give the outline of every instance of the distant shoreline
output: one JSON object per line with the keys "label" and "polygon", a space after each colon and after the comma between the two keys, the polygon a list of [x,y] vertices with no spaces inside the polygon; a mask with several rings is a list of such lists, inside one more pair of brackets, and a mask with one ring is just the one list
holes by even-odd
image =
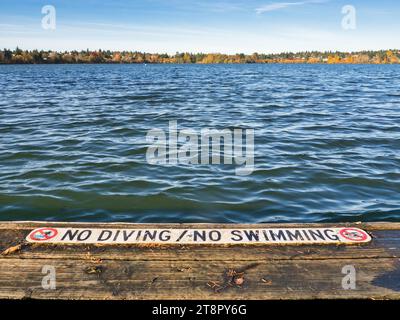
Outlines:
{"label": "distant shoreline", "polygon": [[73,65],[79,65],[83,66],[88,65],[147,65],[193,65],[205,66],[210,65],[208,66],[215,65],[328,65],[346,65],[351,66],[351,65],[355,66],[359,65],[360,66],[365,65],[363,66],[372,65],[400,65],[400,63],[329,63],[331,64],[325,63],[281,63],[277,62],[275,63],[190,63],[192,64],[184,63],[0,63],[0,67],[3,66],[24,66],[22,65],[29,66],[41,66],[66,65],[64,66]]}
{"label": "distant shoreline", "polygon": [[126,51],[116,51],[102,50],[92,51],[88,50],[80,51],[66,51],[22,50],[17,48],[14,50],[5,49],[0,51],[0,64],[114,64],[400,64],[400,50],[363,51],[357,52],[320,52],[316,51],[292,53],[268,54],[264,54],[254,53],[250,55],[242,54],[231,54],[211,53],[207,54],[199,53],[177,53],[174,55]]}

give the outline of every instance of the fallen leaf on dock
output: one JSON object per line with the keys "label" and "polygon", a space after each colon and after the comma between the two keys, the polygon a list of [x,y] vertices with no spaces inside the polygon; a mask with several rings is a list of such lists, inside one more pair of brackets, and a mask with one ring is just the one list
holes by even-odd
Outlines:
{"label": "fallen leaf on dock", "polygon": [[239,286],[241,286],[244,282],[244,277],[239,277],[234,279],[234,283]]}
{"label": "fallen leaf on dock", "polygon": [[90,260],[90,262],[97,264],[101,263],[103,261],[99,258],[95,258],[97,257],[92,256],[90,252],[87,252],[86,257],[85,255],[85,259]]}
{"label": "fallen leaf on dock", "polygon": [[[207,287],[208,286],[214,290],[214,292],[218,293],[230,287],[236,286],[237,287],[241,287],[244,283],[245,281],[244,276],[245,272],[243,270],[241,271],[237,271],[233,269],[228,269],[230,270],[225,271],[223,277],[224,281],[222,285],[218,282],[214,281],[210,281],[207,283]],[[245,268],[246,270],[249,268]]]}
{"label": "fallen leaf on dock", "polygon": [[6,255],[11,254],[17,252],[18,252],[22,249],[22,245],[21,244],[14,246],[10,247],[2,252],[2,255]]}
{"label": "fallen leaf on dock", "polygon": [[267,285],[272,285],[272,280],[267,279],[263,278],[260,280]]}
{"label": "fallen leaf on dock", "polygon": [[227,281],[226,281],[228,285],[232,285],[234,284],[240,286],[244,283],[244,272],[239,272],[235,270],[231,269],[226,272]]}
{"label": "fallen leaf on dock", "polygon": [[185,266],[181,267],[177,267],[176,269],[178,272],[182,272],[189,271],[192,269],[190,266]]}
{"label": "fallen leaf on dock", "polygon": [[213,281],[211,281],[207,283],[207,287],[208,286],[214,290],[215,292],[219,292],[223,287],[217,282]]}
{"label": "fallen leaf on dock", "polygon": [[100,274],[103,270],[104,269],[100,266],[92,266],[94,267],[89,267],[85,268],[85,272],[88,274]]}

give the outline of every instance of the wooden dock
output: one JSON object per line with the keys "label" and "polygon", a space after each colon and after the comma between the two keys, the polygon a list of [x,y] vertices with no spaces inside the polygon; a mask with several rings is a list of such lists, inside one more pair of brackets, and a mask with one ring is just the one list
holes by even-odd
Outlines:
{"label": "wooden dock", "polygon": [[[400,299],[400,223],[332,224],[289,224],[253,225],[157,224],[90,224],[35,222],[2,222],[0,226],[0,277],[0,298],[7,299],[153,299],[312,299],[316,298],[331,299],[343,298]],[[373,237],[369,244],[349,245],[177,245],[155,245],[65,244],[27,243],[25,239],[29,232],[38,227],[75,227],[94,228],[124,228],[128,229],[143,228],[245,228],[340,227],[345,226],[362,228]],[[356,289],[346,289],[342,286],[344,266],[353,266],[356,273]],[[56,273],[56,289],[43,288],[42,283],[49,265]]]}

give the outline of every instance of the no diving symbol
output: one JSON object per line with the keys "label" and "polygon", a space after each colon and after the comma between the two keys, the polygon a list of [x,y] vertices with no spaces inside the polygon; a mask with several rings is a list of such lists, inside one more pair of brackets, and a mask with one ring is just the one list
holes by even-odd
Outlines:
{"label": "no diving symbol", "polygon": [[30,235],[30,239],[36,241],[45,241],[54,238],[58,233],[58,231],[56,229],[52,228],[42,228],[40,229],[34,230]]}
{"label": "no diving symbol", "polygon": [[340,235],[346,239],[352,241],[365,241],[368,237],[368,235],[363,231],[359,229],[351,228],[345,228],[340,230]]}

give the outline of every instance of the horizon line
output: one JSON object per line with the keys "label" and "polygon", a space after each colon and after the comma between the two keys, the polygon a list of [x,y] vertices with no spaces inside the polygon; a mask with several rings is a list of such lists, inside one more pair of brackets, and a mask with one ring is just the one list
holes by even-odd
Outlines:
{"label": "horizon line", "polygon": [[339,50],[313,50],[291,51],[282,51],[277,53],[269,52],[257,52],[257,51],[250,53],[238,52],[234,53],[214,52],[205,52],[199,51],[195,52],[191,51],[176,51],[175,53],[161,52],[155,52],[135,50],[123,49],[125,50],[107,49],[101,49],[103,48],[93,49],[88,48],[86,49],[67,49],[63,50],[45,49],[24,49],[18,46],[13,49],[7,48],[0,48],[0,52],[6,50],[14,52],[18,50],[30,52],[37,51],[62,53],[63,52],[103,52],[108,51],[116,53],[119,52],[127,52],[148,54],[161,55],[166,55],[173,56],[179,54],[189,54],[193,55],[200,54],[215,54],[231,56],[234,55],[244,55],[249,56],[254,54],[269,55],[293,54],[310,53],[345,53],[350,54],[366,52],[398,51],[400,51],[400,48],[393,48],[373,49],[351,50],[347,51]]}

